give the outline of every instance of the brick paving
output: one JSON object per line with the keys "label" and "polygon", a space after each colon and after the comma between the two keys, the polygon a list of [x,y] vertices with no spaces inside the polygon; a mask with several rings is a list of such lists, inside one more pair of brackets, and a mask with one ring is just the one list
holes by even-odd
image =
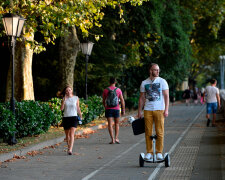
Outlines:
{"label": "brick paving", "polygon": [[[217,121],[219,127],[206,127],[205,111],[197,120],[192,126],[179,145],[171,156],[171,167],[165,168],[163,172],[159,173],[156,179],[163,180],[225,180],[225,171],[224,167],[225,163],[225,141],[224,122],[222,123]],[[217,119],[224,121],[222,114],[218,114]]]}
{"label": "brick paving", "polygon": [[187,180],[191,177],[195,162],[199,149],[201,139],[205,128],[201,128],[200,130],[196,127],[192,127],[188,132],[185,137],[182,141],[181,143],[175,151],[171,156],[171,166],[165,169],[159,179],[162,180],[177,180]]}

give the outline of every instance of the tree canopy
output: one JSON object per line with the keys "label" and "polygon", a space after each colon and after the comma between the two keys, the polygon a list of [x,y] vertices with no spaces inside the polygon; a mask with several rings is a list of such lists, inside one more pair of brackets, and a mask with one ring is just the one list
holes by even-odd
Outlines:
{"label": "tree canopy", "polygon": [[[79,28],[82,32],[83,36],[88,36],[89,30],[94,26],[102,27],[99,21],[103,18],[104,14],[102,11],[103,7],[110,6],[114,8],[121,5],[120,4],[129,2],[133,5],[140,5],[146,0],[104,0],[106,1],[98,0],[59,0],[37,0],[39,1],[31,0],[0,0],[0,12],[1,16],[5,13],[11,12],[12,13],[16,13],[22,16],[26,19],[26,29],[25,33],[34,33],[38,32],[42,34],[43,39],[38,39],[39,41],[32,42],[36,53],[46,49],[41,45],[44,43],[54,43],[56,38],[64,35],[67,31],[66,27],[75,26]],[[98,40],[99,34],[94,35]],[[118,12],[122,15],[123,11],[121,10]],[[0,36],[4,35],[1,31]]]}
{"label": "tree canopy", "polygon": [[183,0],[179,2],[184,8],[188,9],[193,18],[193,22],[194,28],[191,34],[191,43],[193,52],[193,56],[194,62],[193,62],[191,71],[189,76],[190,80],[194,81],[198,80],[200,86],[207,82],[207,80],[213,77],[218,78],[218,70],[219,55],[225,54],[224,43],[225,37],[222,32],[224,32],[225,4],[223,0],[205,0],[197,1],[191,0],[189,1]]}
{"label": "tree canopy", "polygon": [[[175,86],[183,81],[187,77],[191,67],[192,59],[192,52],[189,38],[192,30],[192,19],[187,10],[182,7],[180,7],[178,1],[162,1],[152,0],[148,2],[144,2],[142,6],[133,7],[129,3],[120,7],[123,9],[124,14],[123,18],[126,23],[121,23],[118,15],[114,14],[110,7],[104,10],[105,15],[101,23],[103,25],[101,29],[97,28],[92,30],[94,33],[99,31],[104,35],[94,47],[93,53],[91,57],[88,75],[92,93],[101,91],[108,82],[109,76],[114,76],[118,77],[119,83],[122,88],[125,84],[127,90],[130,94],[138,91],[141,81],[145,79],[149,76],[148,67],[151,62],[159,63],[161,71],[160,75],[168,81],[171,87]],[[82,60],[78,60],[79,66],[76,72],[77,74],[77,80],[81,78],[82,74],[80,73],[84,67]],[[78,83],[78,87],[82,88],[82,84]],[[126,55],[124,59],[122,58],[124,54]]]}
{"label": "tree canopy", "polygon": [[[148,77],[148,67],[149,63],[154,62],[160,65],[160,75],[168,81],[170,86],[174,88],[187,77],[191,79],[202,79],[203,76],[208,77],[212,76],[211,72],[218,72],[217,64],[219,55],[224,54],[224,37],[223,32],[225,28],[224,21],[224,12],[225,5],[223,0],[202,0],[198,1],[192,0],[180,0],[170,1],[164,0],[160,1],[156,0],[116,0],[118,1],[108,0],[43,0],[38,1],[32,0],[0,0],[0,12],[1,16],[7,12],[17,13],[27,19],[24,31],[24,37],[30,33],[35,34],[34,41],[27,41],[37,54],[49,47],[48,51],[35,56],[34,78],[35,83],[40,82],[48,89],[46,84],[52,80],[53,90],[54,88],[54,81],[57,81],[58,58],[59,54],[53,51],[58,48],[58,41],[60,37],[64,37],[70,27],[76,26],[79,40],[87,36],[89,40],[95,41],[93,52],[90,58],[88,72],[88,83],[91,88],[87,91],[91,94],[100,94],[102,89],[108,82],[108,77],[113,76],[118,77],[119,84],[124,87],[130,94],[137,91],[141,81]],[[77,59],[74,79],[78,93],[82,94],[82,90],[84,82],[84,57],[80,54]],[[47,77],[44,78],[39,75],[40,72]],[[0,31],[0,36],[4,35],[4,31]],[[40,71],[36,68],[46,67]],[[0,27],[3,29],[2,21]],[[53,67],[50,72],[50,66]]]}

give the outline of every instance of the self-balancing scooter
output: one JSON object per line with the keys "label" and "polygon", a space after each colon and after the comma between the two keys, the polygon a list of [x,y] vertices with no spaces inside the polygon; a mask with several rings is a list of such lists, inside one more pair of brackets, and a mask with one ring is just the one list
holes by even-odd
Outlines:
{"label": "self-balancing scooter", "polygon": [[145,154],[143,153],[140,154],[139,159],[139,163],[140,167],[144,167],[144,162],[151,163],[158,163],[165,162],[165,167],[169,167],[170,165],[170,157],[168,153],[166,153],[164,154],[164,158],[161,160],[157,160],[156,155],[155,144],[157,137],[156,135],[152,135],[154,136],[150,136],[150,137],[153,142],[153,158],[152,158],[149,160],[145,159]]}
{"label": "self-balancing scooter", "polygon": [[[143,153],[140,154],[139,159],[139,163],[140,167],[142,167],[144,166],[144,162],[151,163],[158,163],[165,162],[165,167],[169,167],[170,165],[170,157],[168,153],[165,153],[163,159],[161,160],[157,160],[156,155],[156,150],[155,145],[157,137],[157,135],[152,135],[154,136],[150,136],[150,137],[153,142],[153,158],[152,158],[149,160],[145,159],[145,154]],[[145,131],[145,125],[144,118],[136,119],[134,117],[130,116],[128,119],[128,122],[132,124],[132,127],[134,135],[138,135],[144,133]]]}

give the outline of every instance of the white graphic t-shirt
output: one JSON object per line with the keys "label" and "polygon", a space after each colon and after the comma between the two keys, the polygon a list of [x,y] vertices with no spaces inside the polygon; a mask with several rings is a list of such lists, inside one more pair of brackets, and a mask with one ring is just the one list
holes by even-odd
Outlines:
{"label": "white graphic t-shirt", "polygon": [[162,91],[165,90],[169,89],[168,85],[165,79],[158,77],[154,80],[150,80],[150,78],[145,79],[147,80],[142,81],[142,83],[140,87],[140,92],[145,92],[145,97],[146,99],[144,109],[145,110],[153,111],[158,110],[165,110],[164,96],[163,95]]}

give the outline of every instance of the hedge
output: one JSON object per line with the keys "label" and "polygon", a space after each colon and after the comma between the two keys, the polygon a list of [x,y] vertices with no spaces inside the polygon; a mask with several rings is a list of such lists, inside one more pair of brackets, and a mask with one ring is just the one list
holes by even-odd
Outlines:
{"label": "hedge", "polygon": [[[61,103],[61,99],[57,98],[53,98],[47,102],[31,101],[24,101],[15,103],[15,116],[10,109],[10,102],[0,104],[0,136],[5,142],[9,138],[15,133],[17,138],[21,138],[21,137],[37,135],[45,132],[49,129],[51,125],[56,126],[60,125],[62,120],[62,113],[60,109]],[[87,124],[98,117],[103,115],[104,111],[104,108],[102,104],[102,98],[96,95],[90,97],[87,101],[81,98],[80,101],[80,105],[83,118],[83,124]]]}
{"label": "hedge", "polygon": [[43,103],[36,101],[23,101],[21,102],[16,102],[15,105],[15,115],[11,112],[9,103],[4,103],[0,104],[0,136],[4,141],[8,139],[15,131],[17,137],[19,138],[27,136],[37,135],[42,133],[48,131],[48,130],[55,118],[55,115],[50,107],[47,103]]}

